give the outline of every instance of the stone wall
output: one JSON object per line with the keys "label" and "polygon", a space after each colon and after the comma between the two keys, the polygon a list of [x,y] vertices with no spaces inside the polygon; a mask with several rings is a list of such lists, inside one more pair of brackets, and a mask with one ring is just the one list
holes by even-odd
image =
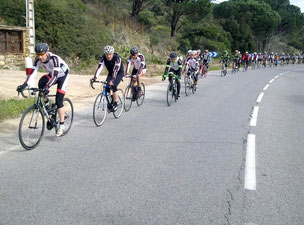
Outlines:
{"label": "stone wall", "polygon": [[29,30],[25,27],[16,27],[0,25],[0,30],[6,30],[21,31],[23,34],[23,53],[14,53],[16,54],[10,53],[0,53],[0,69],[19,69],[24,66],[24,63],[25,57],[30,57],[30,49],[29,34]]}

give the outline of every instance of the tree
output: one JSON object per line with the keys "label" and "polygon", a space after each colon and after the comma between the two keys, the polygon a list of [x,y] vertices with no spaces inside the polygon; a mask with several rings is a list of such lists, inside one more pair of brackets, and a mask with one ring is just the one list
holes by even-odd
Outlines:
{"label": "tree", "polygon": [[177,31],[182,27],[183,23],[181,23],[181,18],[188,15],[193,15],[197,13],[200,13],[201,17],[203,17],[207,15],[210,11],[211,7],[210,0],[162,0],[165,5],[167,6],[169,14],[171,27],[171,37],[175,36]]}
{"label": "tree", "polygon": [[143,10],[154,3],[154,1],[152,0],[132,0],[132,9],[131,16],[133,17],[137,17],[140,12],[141,11]]}

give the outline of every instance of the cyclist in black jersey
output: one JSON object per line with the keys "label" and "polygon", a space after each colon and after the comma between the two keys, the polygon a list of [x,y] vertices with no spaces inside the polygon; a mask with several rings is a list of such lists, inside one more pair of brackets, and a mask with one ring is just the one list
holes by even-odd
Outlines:
{"label": "cyclist in black jersey", "polygon": [[[106,80],[111,87],[112,87],[113,93],[113,98],[114,102],[109,107],[110,110],[116,110],[118,105],[118,96],[117,87],[121,81],[124,75],[124,71],[123,67],[122,60],[118,54],[114,52],[114,47],[112,46],[106,46],[104,49],[104,53],[100,61],[94,76],[91,80],[91,82],[97,81],[96,80],[100,74],[104,66],[106,66],[108,73]],[[110,88],[106,91],[110,92]]]}

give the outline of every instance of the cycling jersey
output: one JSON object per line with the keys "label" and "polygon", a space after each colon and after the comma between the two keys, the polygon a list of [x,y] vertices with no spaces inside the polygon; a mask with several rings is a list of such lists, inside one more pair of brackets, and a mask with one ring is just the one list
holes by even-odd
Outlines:
{"label": "cycling jersey", "polygon": [[47,88],[51,87],[56,82],[58,78],[66,76],[70,70],[67,64],[58,56],[50,52],[48,52],[48,57],[46,61],[44,62],[39,61],[38,57],[35,58],[32,69],[26,80],[26,84],[28,82],[32,76],[35,77],[39,68],[42,67],[49,73],[49,78],[50,78],[46,84]]}
{"label": "cycling jersey", "polygon": [[249,62],[250,56],[250,55],[245,53],[242,58],[243,61]]}
{"label": "cycling jersey", "polygon": [[198,60],[194,58],[192,60],[190,57],[186,63],[186,67],[189,69],[193,69],[192,70],[196,71],[198,70],[200,65],[199,64]]}
{"label": "cycling jersey", "polygon": [[143,71],[145,74],[146,66],[145,59],[143,54],[139,53],[138,54],[138,55],[136,59],[133,59],[131,55],[127,61],[126,72],[126,74],[129,74],[129,71],[131,64],[133,65],[135,70],[137,70],[137,74],[141,74]]}
{"label": "cycling jersey", "polygon": [[122,79],[124,72],[122,61],[120,57],[117,53],[114,53],[113,57],[109,62],[106,58],[105,54],[102,56],[96,71],[94,77],[94,78],[98,78],[104,66],[105,65],[108,71],[108,78],[110,79],[106,79],[112,81],[114,84],[116,79],[117,79],[120,81]]}
{"label": "cycling jersey", "polygon": [[206,54],[205,52],[202,56],[203,62],[205,63],[209,63],[210,61],[210,57],[209,53]]}
{"label": "cycling jersey", "polygon": [[166,67],[164,74],[167,74],[170,68],[171,71],[171,69],[175,71],[178,76],[181,76],[182,62],[180,59],[178,59],[174,62],[171,61],[170,58],[167,60]]}

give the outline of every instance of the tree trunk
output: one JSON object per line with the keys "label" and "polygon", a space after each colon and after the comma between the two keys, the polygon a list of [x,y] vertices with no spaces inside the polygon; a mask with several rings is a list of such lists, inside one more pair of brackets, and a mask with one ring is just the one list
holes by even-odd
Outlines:
{"label": "tree trunk", "polygon": [[175,37],[176,33],[177,24],[181,15],[175,10],[174,9],[171,21],[171,37]]}
{"label": "tree trunk", "polygon": [[143,1],[145,0],[133,0],[132,6],[132,10],[131,15],[133,17],[137,17],[142,7]]}

